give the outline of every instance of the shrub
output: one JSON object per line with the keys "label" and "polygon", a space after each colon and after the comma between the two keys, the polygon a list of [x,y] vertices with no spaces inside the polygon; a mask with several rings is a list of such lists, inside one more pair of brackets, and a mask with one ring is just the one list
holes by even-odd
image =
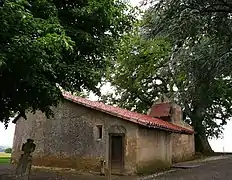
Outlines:
{"label": "shrub", "polygon": [[7,150],[6,148],[4,152],[7,153],[11,153],[12,152],[12,148],[7,148]]}

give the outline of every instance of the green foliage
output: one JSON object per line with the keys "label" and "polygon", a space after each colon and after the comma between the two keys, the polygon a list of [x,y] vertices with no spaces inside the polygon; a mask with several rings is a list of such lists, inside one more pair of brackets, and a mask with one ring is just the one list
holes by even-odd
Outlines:
{"label": "green foliage", "polygon": [[164,66],[167,61],[167,57],[169,53],[170,49],[170,43],[169,43],[163,39],[157,39],[148,41],[140,37],[136,29],[135,31],[125,35],[119,45],[118,52],[115,59],[114,64],[108,68],[108,79],[114,87],[115,89],[114,95],[110,95],[102,96],[103,101],[114,104],[117,104],[122,107],[132,110],[134,109],[139,112],[146,112],[156,98],[159,93],[164,91],[167,92],[167,87],[159,83],[164,78],[158,75],[162,73],[159,68]]}
{"label": "green foliage", "polygon": [[231,106],[231,98],[232,92],[231,87],[232,83],[231,78],[231,70],[232,65],[231,56],[231,27],[232,21],[231,17],[232,9],[231,3],[228,1],[215,0],[211,1],[184,1],[164,0],[152,6],[144,17],[145,21],[143,26],[148,36],[154,38],[161,36],[168,37],[172,45],[172,55],[169,61],[170,68],[170,72],[174,78],[173,80],[178,89],[178,98],[182,103],[186,114],[190,117],[195,128],[202,127],[206,132],[207,137],[217,137],[221,134],[222,127],[232,115]]}
{"label": "green foliage", "polygon": [[1,84],[0,93],[0,121],[7,125],[11,116],[18,112],[25,117],[25,111],[28,110],[32,111],[39,110],[46,113],[47,116],[52,115],[50,105],[56,105],[62,98],[61,88],[67,91],[79,92],[85,89],[99,93],[97,86],[102,77],[107,64],[105,56],[113,55],[115,48],[115,44],[122,34],[130,29],[133,21],[133,12],[127,4],[120,0],[87,0],[83,1],[63,0],[59,1],[43,0],[6,0],[0,2],[0,80]]}
{"label": "green foliage", "polygon": [[4,152],[9,154],[12,153],[12,148],[7,148],[7,150],[6,148]]}
{"label": "green foliage", "polygon": [[[219,137],[225,124],[232,115],[231,106],[232,85],[231,74],[232,61],[231,60],[231,38],[232,32],[231,28],[232,20],[231,16],[232,10],[231,2],[218,0],[209,1],[186,0],[188,1],[174,0],[162,0],[158,2],[151,0],[151,6],[145,13],[143,17],[142,32],[142,36],[147,39],[146,45],[140,46],[140,50],[134,55],[129,55],[135,62],[126,60],[122,64],[120,55],[117,62],[127,67],[120,67],[113,71],[115,74],[111,80],[113,85],[117,86],[116,90],[122,93],[117,98],[127,109],[134,109],[141,112],[146,112],[154,100],[161,94],[165,94],[174,101],[182,106],[186,117],[190,119],[190,123],[195,129],[196,133],[196,142],[201,144],[201,148],[196,150],[210,149],[207,138],[212,137]],[[164,55],[160,57],[156,50],[152,50],[153,55],[147,56],[143,55],[150,47],[149,43],[162,39],[171,44]],[[157,81],[148,81],[149,78],[153,79],[153,76],[160,80],[157,87]],[[128,48],[130,49],[134,45],[130,45],[121,50],[124,52]],[[159,64],[160,60],[164,61],[160,67]],[[157,51],[161,49],[156,47]],[[125,60],[128,57],[124,55]],[[138,69],[137,73],[133,73]],[[133,58],[135,56],[140,58]]]}

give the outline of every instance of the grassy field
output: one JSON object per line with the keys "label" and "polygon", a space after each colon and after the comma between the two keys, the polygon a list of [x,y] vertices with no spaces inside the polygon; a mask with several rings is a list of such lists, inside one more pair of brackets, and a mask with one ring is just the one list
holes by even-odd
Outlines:
{"label": "grassy field", "polygon": [[10,163],[10,160],[11,154],[4,153],[0,152],[0,164],[6,164]]}

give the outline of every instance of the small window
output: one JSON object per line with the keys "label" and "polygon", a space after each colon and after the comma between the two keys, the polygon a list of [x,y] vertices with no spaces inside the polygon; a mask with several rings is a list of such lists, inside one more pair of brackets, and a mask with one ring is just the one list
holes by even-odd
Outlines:
{"label": "small window", "polygon": [[97,139],[102,139],[103,135],[103,130],[102,125],[97,125]]}

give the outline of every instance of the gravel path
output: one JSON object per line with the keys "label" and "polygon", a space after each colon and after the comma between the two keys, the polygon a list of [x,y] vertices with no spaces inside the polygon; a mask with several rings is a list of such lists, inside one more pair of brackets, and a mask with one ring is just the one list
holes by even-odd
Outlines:
{"label": "gravel path", "polygon": [[228,157],[230,158],[217,160],[206,162],[200,166],[195,168],[187,169],[179,169],[173,172],[165,174],[165,175],[158,177],[155,178],[155,180],[232,180],[232,157]]}

